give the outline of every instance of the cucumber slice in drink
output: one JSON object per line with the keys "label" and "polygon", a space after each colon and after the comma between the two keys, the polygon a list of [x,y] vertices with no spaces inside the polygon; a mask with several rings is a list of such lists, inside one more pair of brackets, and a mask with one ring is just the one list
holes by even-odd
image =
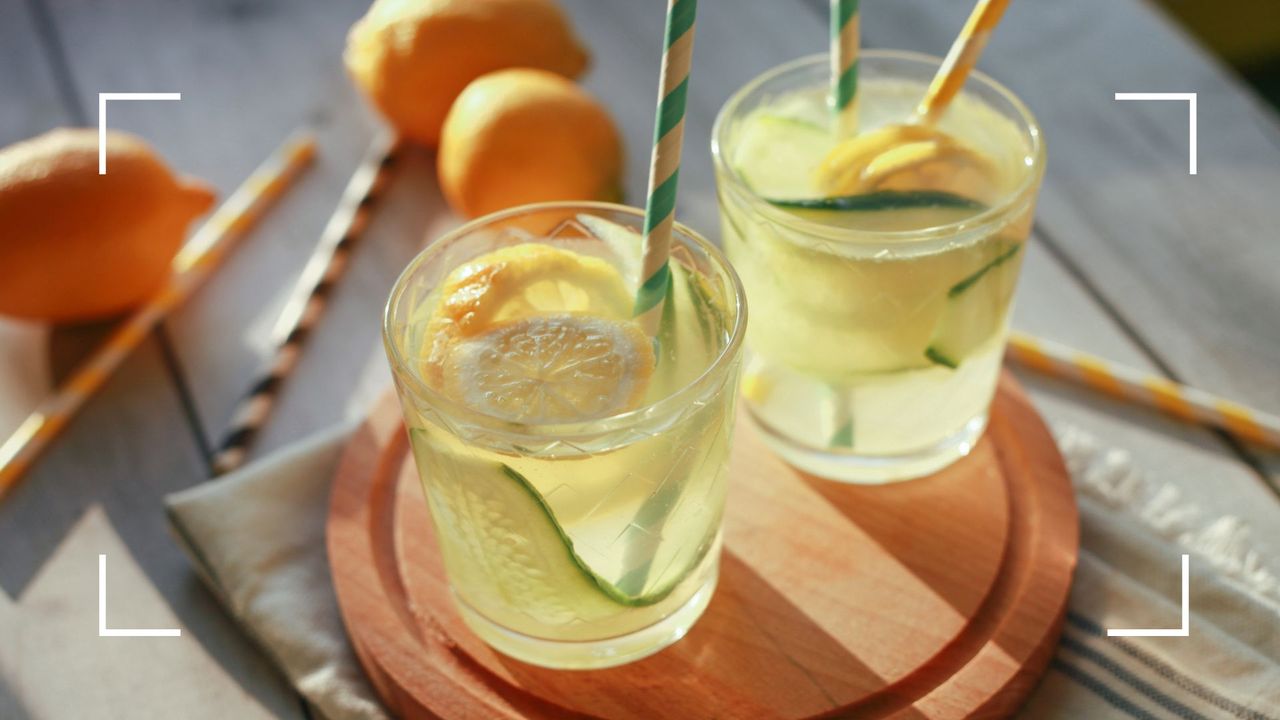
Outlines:
{"label": "cucumber slice in drink", "polygon": [[1021,251],[1022,243],[1013,243],[976,271],[952,286],[947,292],[947,303],[924,355],[935,364],[955,369],[978,348],[986,343],[998,332],[1012,296],[1016,282],[1017,268],[1008,263]]}
{"label": "cucumber slice in drink", "polygon": [[[464,576],[462,585],[484,597],[503,598],[526,614],[547,624],[561,624],[573,619],[592,621],[616,616],[626,608],[650,606],[664,599],[683,576],[643,594],[629,594],[596,573],[575,549],[574,541],[559,523],[547,501],[526,477],[506,464],[477,461],[463,461],[464,471],[447,474],[435,471],[427,485],[428,495],[437,495],[438,531],[446,557],[454,557],[450,570]],[[411,430],[414,443],[429,452],[437,451],[425,438],[425,430]]]}
{"label": "cucumber slice in drink", "polygon": [[[595,573],[585,560],[575,551],[573,541],[559,524],[546,500],[524,476],[504,463],[500,470],[510,482],[509,488],[518,488],[521,492],[507,492],[516,503],[512,510],[529,517],[524,525],[528,538],[538,545],[544,557],[554,560],[558,555],[569,558],[579,575],[615,603],[631,607],[640,607],[654,604],[667,596],[675,583],[648,594],[628,594],[612,583]],[[569,582],[568,566],[555,568],[554,579],[557,585],[561,582]],[[527,498],[521,508],[519,498]],[[554,577],[550,574],[544,577],[550,579]]]}
{"label": "cucumber slice in drink", "polygon": [[986,206],[974,200],[948,192],[931,190],[897,191],[893,189],[868,193],[811,199],[769,199],[768,203],[787,209],[838,212],[870,212],[891,210],[949,208],[968,210],[982,210]]}
{"label": "cucumber slice in drink", "polygon": [[965,220],[983,211],[987,206],[972,199],[945,191],[927,190],[883,190],[866,193],[818,198],[770,198],[769,203],[799,216],[827,225],[869,232],[888,232],[935,227]]}

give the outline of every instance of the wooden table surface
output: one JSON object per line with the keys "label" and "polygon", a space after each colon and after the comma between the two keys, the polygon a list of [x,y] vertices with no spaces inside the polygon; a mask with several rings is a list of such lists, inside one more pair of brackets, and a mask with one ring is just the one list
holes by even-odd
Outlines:
{"label": "wooden table surface", "polygon": [[[270,332],[285,298],[377,122],[343,73],[340,56],[347,28],[365,10],[362,2],[334,0],[124,0],[29,0],[0,3],[0,146],[60,125],[94,125],[97,92],[183,92],[182,102],[114,104],[110,125],[142,134],[179,168],[230,192],[296,125],[311,125],[320,137],[320,162],[206,286],[139,349],[0,508],[0,716],[4,718],[300,718],[309,711],[207,594],[165,529],[162,496],[205,480],[208,451],[269,346]],[[1014,318],[1017,327],[1280,414],[1280,123],[1224,68],[1142,0],[1024,0],[1013,5],[980,65],[1026,100],[1043,123],[1051,158]],[[379,312],[395,276],[424,240],[455,224],[438,197],[429,153],[415,152],[401,170],[255,453],[259,456],[364,409],[389,381],[378,333]],[[1274,573],[1280,544],[1280,457],[1037,376],[1022,374],[1038,407],[1053,423],[1072,423],[1133,454],[1148,476],[1171,483],[1208,517],[1230,514],[1249,524]],[[714,115],[733,90],[772,65],[824,49],[826,13],[822,0],[704,0],[699,15],[679,218],[714,237],[718,231],[708,140]],[[627,138],[629,198],[640,199],[647,165],[664,4],[658,0],[563,0],[595,58],[585,84],[609,106]],[[957,0],[874,0],[863,4],[865,45],[943,53],[969,6]],[[109,625],[181,628],[181,640],[96,637],[97,554],[108,554],[111,581]],[[1114,102],[1114,92],[1199,92],[1199,175],[1187,175],[1187,113],[1182,103]],[[102,331],[60,329],[52,335],[52,371],[61,373]]]}

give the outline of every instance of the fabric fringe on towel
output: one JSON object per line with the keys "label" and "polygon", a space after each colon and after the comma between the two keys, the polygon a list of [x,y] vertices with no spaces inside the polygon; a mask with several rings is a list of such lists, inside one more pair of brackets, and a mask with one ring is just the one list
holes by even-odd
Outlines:
{"label": "fabric fringe on towel", "polygon": [[1173,541],[1211,563],[1225,577],[1280,611],[1280,578],[1264,564],[1264,555],[1251,545],[1251,526],[1234,515],[1206,519],[1202,510],[1196,503],[1182,500],[1180,491],[1173,485],[1155,482],[1143,476],[1127,451],[1103,447],[1096,437],[1076,426],[1060,425],[1054,427],[1054,434],[1079,491],[1115,509],[1135,515],[1160,536]]}

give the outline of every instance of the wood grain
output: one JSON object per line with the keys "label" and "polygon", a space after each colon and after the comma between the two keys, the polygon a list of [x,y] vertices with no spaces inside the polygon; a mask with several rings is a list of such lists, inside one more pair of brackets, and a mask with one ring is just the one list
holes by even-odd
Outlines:
{"label": "wood grain", "polygon": [[932,477],[898,485],[865,487],[832,483],[792,470],[769,452],[748,420],[739,422],[730,472],[734,487],[727,511],[720,585],[705,614],[684,639],[661,653],[623,667],[583,672],[551,671],[500,656],[468,631],[455,611],[425,504],[393,399],[380,403],[341,463],[332,500],[329,533],[331,563],[345,622],[380,688],[407,718],[468,708],[490,711],[503,699],[518,716],[530,696],[573,714],[630,720],[691,717],[796,718],[838,713],[876,719],[909,710],[918,717],[953,718],[1008,714],[1025,698],[1055,642],[1075,562],[1078,534],[1072,489],[1052,440],[1016,383],[1006,375],[994,408],[991,432],[967,459]]}
{"label": "wood grain", "polygon": [[0,147],[34,136],[59,124],[70,122],[72,115],[64,104],[37,22],[27,3],[10,2],[0,5],[0,68],[6,68],[0,75],[0,96],[7,99],[0,103]]}

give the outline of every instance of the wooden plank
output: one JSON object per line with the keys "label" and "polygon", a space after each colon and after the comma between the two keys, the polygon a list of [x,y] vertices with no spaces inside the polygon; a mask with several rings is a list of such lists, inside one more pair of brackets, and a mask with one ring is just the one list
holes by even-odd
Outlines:
{"label": "wooden plank", "polygon": [[34,136],[56,125],[69,122],[71,118],[59,92],[56,79],[41,41],[36,19],[32,16],[28,3],[14,3],[0,4],[0,69],[0,96],[7,99],[0,103],[0,147]]}
{"label": "wooden plank", "polygon": [[[1136,0],[1083,0],[1067,4],[1035,0],[1013,5],[980,64],[1026,99],[1044,126],[1050,157],[1038,218],[1052,240],[1112,309],[1176,376],[1183,381],[1274,413],[1280,412],[1280,326],[1275,319],[1280,300],[1275,268],[1280,267],[1280,245],[1273,241],[1280,217],[1274,189],[1280,186],[1280,131],[1275,118],[1240,82],[1149,6]],[[864,16],[869,40],[875,44],[942,53],[966,11],[960,4],[906,0],[874,6]],[[1115,102],[1114,92],[1175,92],[1198,91],[1198,176],[1188,176],[1188,122],[1185,102]],[[1262,455],[1280,479],[1280,454]]]}

